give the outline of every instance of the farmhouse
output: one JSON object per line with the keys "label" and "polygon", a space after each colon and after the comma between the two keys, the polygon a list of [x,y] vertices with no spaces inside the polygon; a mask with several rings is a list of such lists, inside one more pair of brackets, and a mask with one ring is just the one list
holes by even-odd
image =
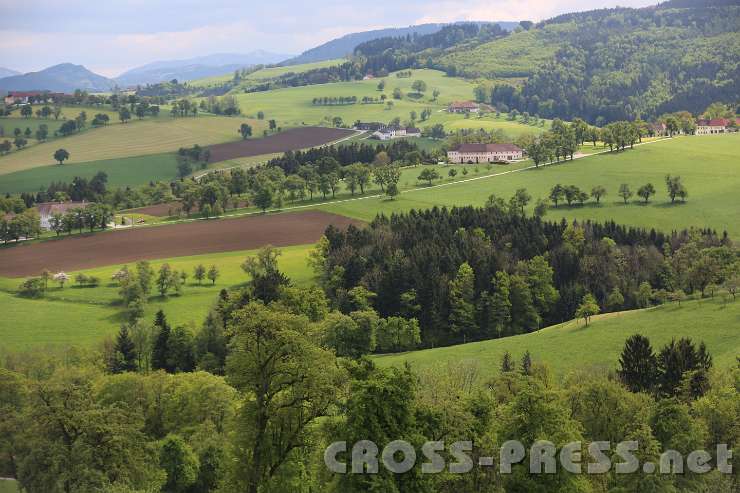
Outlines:
{"label": "farmhouse", "polygon": [[523,158],[523,150],[517,146],[512,144],[487,144],[471,143],[469,144],[461,144],[447,153],[448,161],[452,163],[467,163],[471,164],[476,163],[507,162],[518,160]]}
{"label": "farmhouse", "polygon": [[740,119],[733,120],[724,118],[718,118],[716,119],[701,119],[697,121],[696,135],[700,135],[719,134],[734,131],[733,127],[736,128],[740,123]]}
{"label": "farmhouse", "polygon": [[39,213],[41,227],[45,229],[50,229],[50,221],[54,214],[59,214],[63,215],[71,210],[76,209],[83,209],[89,206],[91,202],[49,202],[36,204],[36,207]]}
{"label": "farmhouse", "polygon": [[6,105],[25,104],[36,102],[50,102],[57,98],[63,97],[64,93],[53,93],[46,91],[32,91],[28,92],[9,92],[7,96],[3,99]]}
{"label": "farmhouse", "polygon": [[421,132],[418,128],[410,127],[402,127],[388,126],[378,130],[372,134],[372,138],[380,140],[388,140],[403,137],[421,137]]}
{"label": "farmhouse", "polygon": [[652,136],[667,136],[668,134],[667,125],[666,127],[665,123],[658,122],[649,124],[649,130]]}
{"label": "farmhouse", "polygon": [[371,131],[377,131],[383,129],[386,125],[382,123],[378,122],[363,122],[357,121],[354,127],[356,130]]}
{"label": "farmhouse", "polygon": [[479,106],[477,103],[470,101],[458,101],[451,103],[448,107],[448,113],[477,113],[479,110]]}

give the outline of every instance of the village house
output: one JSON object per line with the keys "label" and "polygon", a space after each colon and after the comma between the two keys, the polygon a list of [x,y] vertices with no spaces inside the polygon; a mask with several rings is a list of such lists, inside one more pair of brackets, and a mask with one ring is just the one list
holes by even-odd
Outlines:
{"label": "village house", "polygon": [[62,93],[54,93],[46,91],[39,91],[21,92],[15,91],[9,93],[4,99],[4,103],[9,106],[17,104],[40,103],[45,103],[50,102],[65,95]]}
{"label": "village house", "polygon": [[408,137],[421,137],[421,130],[413,127],[400,127],[388,126],[375,131],[371,137],[380,140],[390,140],[395,138]]}
{"label": "village house", "polygon": [[63,215],[71,210],[76,209],[83,209],[89,206],[92,202],[53,202],[39,203],[35,206],[39,212],[41,229],[50,229],[50,221],[54,214],[59,214]]}
{"label": "village house", "polygon": [[501,162],[512,162],[523,158],[523,150],[517,146],[512,144],[489,144],[470,143],[466,144],[461,144],[446,153],[450,163],[457,163],[461,164],[466,163],[471,164]]}
{"label": "village house", "polygon": [[734,131],[740,123],[740,119],[735,119],[733,127],[733,121],[725,118],[718,118],[716,119],[703,119],[697,120],[696,135],[701,135],[720,134]]}
{"label": "village house", "polygon": [[668,134],[667,126],[663,123],[659,122],[649,124],[649,129],[651,136],[657,136],[655,137],[663,136],[667,136]]}
{"label": "village house", "polygon": [[448,107],[448,113],[477,113],[479,110],[479,106],[477,103],[470,101],[458,101],[451,103]]}

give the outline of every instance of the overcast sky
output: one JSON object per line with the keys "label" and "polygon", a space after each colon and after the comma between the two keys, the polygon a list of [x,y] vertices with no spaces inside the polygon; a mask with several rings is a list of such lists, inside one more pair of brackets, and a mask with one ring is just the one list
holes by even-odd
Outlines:
{"label": "overcast sky", "polygon": [[258,49],[282,53],[295,54],[344,34],[385,27],[396,27],[428,22],[447,22],[463,20],[500,21],[541,20],[560,13],[616,6],[639,7],[654,4],[657,0],[377,0],[240,0],[23,0],[0,0],[0,66],[26,72],[65,62],[82,64],[94,71],[109,76],[115,76],[132,67],[163,59],[186,58],[220,52],[243,53]]}

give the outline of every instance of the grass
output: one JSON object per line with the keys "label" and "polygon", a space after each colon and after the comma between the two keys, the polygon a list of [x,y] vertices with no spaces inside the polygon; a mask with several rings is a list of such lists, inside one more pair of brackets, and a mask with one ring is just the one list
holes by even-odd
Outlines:
{"label": "grass", "polygon": [[157,154],[60,165],[56,164],[18,171],[0,177],[0,193],[6,193],[33,192],[46,187],[52,182],[61,181],[69,183],[76,176],[90,178],[100,171],[105,172],[108,176],[108,187],[137,186],[146,184],[152,181],[167,181],[175,178],[177,174],[175,154],[170,153],[165,154]]}
{"label": "grass", "polygon": [[[79,287],[70,282],[62,289],[51,282],[45,298],[36,300],[22,298],[13,295],[23,279],[0,278],[0,307],[4,315],[0,321],[0,352],[51,344],[89,346],[116,332],[123,320],[117,287],[111,280],[111,275],[120,269],[120,264],[81,271],[97,277],[102,281],[99,287]],[[245,283],[248,278],[239,265],[255,251],[236,251],[230,252],[166,259],[150,262],[155,271],[166,261],[175,270],[188,272],[189,276],[182,295],[163,298],[154,292],[147,306],[145,318],[151,320],[158,309],[163,309],[172,323],[176,325],[201,324],[209,309],[215,303],[220,289]],[[280,248],[283,253],[279,260],[280,269],[289,276],[295,285],[302,286],[311,283],[312,273],[307,264],[307,256],[312,246],[305,245]],[[192,276],[194,267],[201,263],[207,267],[215,264],[221,273],[214,286],[207,279],[199,286]],[[68,273],[74,278],[78,272]]]}
{"label": "grass", "polygon": [[507,351],[519,362],[525,351],[529,350],[535,362],[544,362],[557,376],[563,376],[570,371],[598,367],[609,369],[616,368],[619,355],[627,338],[633,334],[640,333],[650,338],[653,348],[657,350],[673,338],[689,337],[696,341],[704,341],[713,358],[715,367],[724,368],[734,365],[740,346],[740,301],[726,302],[718,294],[717,298],[685,302],[680,307],[675,304],[664,305],[646,310],[612,313],[597,317],[586,328],[582,321],[573,321],[543,329],[537,332],[500,339],[377,357],[375,361],[382,366],[399,366],[407,362],[415,369],[420,369],[468,361],[477,363],[481,375],[493,375],[499,372],[502,357]]}
{"label": "grass", "polygon": [[38,145],[0,158],[0,175],[54,164],[53,153],[61,147],[69,150],[70,158],[64,165],[69,164],[155,154],[174,151],[181,147],[187,147],[197,144],[204,145],[235,140],[239,139],[238,128],[241,123],[249,122],[255,130],[255,134],[261,134],[266,122],[245,118],[206,116],[197,117],[175,118],[165,117],[122,124],[114,124]]}
{"label": "grass", "polygon": [[19,493],[20,490],[16,481],[12,480],[0,480],[0,493]]}
{"label": "grass", "polygon": [[[339,65],[345,61],[344,59],[336,59],[323,61],[282,67],[275,67],[265,68],[251,73],[246,76],[246,80],[251,82],[273,78],[290,73],[302,73],[313,69],[329,67]],[[199,79],[188,82],[188,85],[200,88],[206,88],[221,85],[234,79],[232,73],[222,75]]]}
{"label": "grass", "polygon": [[[604,185],[609,193],[598,206],[592,201],[583,206],[549,208],[547,219],[610,220],[629,225],[658,229],[668,232],[693,226],[714,228],[720,232],[725,230],[734,238],[740,238],[740,202],[736,193],[740,188],[740,162],[737,158],[737,147],[740,142],[740,134],[727,135],[684,137],[647,144],[624,152],[603,154],[556,165],[426,190],[421,188],[402,194],[393,201],[382,198],[370,198],[360,201],[325,205],[320,208],[336,213],[369,221],[378,213],[389,213],[440,206],[469,205],[482,206],[491,194],[507,199],[519,188],[526,188],[534,199],[530,205],[530,210],[538,197],[547,198],[551,187],[558,183],[565,185],[573,184],[588,192],[596,185]],[[654,184],[658,194],[646,205],[634,198],[625,206],[616,192],[621,183],[628,183],[633,191],[649,181]],[[666,174],[680,175],[689,193],[688,202],[671,204],[666,194],[664,180]],[[515,167],[496,167],[494,172],[506,171]]]}
{"label": "grass", "polygon": [[[450,115],[442,110],[452,101],[473,99],[474,84],[464,79],[446,76],[443,72],[425,69],[413,70],[411,78],[398,78],[392,74],[385,78],[278,89],[272,91],[235,94],[243,111],[250,115],[256,115],[259,110],[264,111],[266,119],[276,119],[282,127],[324,123],[326,118],[341,117],[346,124],[351,124],[358,120],[388,122],[397,116],[404,122],[410,119],[410,111],[415,111],[419,119],[422,110],[427,108],[433,111],[429,120],[422,122],[417,120],[416,124],[424,127],[439,123],[449,125],[453,122],[458,122],[456,128],[478,128],[480,125],[477,118],[465,119],[463,115]],[[384,104],[361,104],[333,106],[316,106],[312,104],[313,98],[355,96],[360,100],[365,96],[378,98],[384,93],[393,104],[391,110]],[[414,80],[424,80],[429,88],[422,97],[410,97]],[[490,129],[497,128],[512,130],[512,123],[490,117],[485,125]],[[401,100],[394,100],[391,95],[397,86],[405,94]],[[532,126],[518,125],[516,131],[539,131]],[[432,93],[435,88],[441,90],[437,101],[432,100]],[[384,92],[376,88],[381,80],[386,82]]]}

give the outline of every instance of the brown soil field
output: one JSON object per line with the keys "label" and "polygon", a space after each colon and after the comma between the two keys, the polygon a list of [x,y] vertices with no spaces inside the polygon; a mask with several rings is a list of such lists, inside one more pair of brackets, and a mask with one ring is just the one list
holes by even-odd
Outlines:
{"label": "brown soil field", "polygon": [[214,145],[209,147],[211,152],[210,159],[211,163],[238,158],[291,151],[323,145],[352,135],[353,131],[345,129],[325,127],[301,127],[291,129],[262,138],[251,139]]}
{"label": "brown soil field", "polygon": [[39,275],[45,268],[53,272],[78,270],[137,261],[220,252],[254,249],[265,245],[284,246],[314,243],[319,239],[330,224],[343,229],[351,224],[359,225],[363,223],[345,217],[319,211],[303,211],[303,212],[241,217],[242,218],[202,220],[166,226],[145,227],[75,236],[35,243],[14,245],[0,249],[0,275],[10,277]]}

